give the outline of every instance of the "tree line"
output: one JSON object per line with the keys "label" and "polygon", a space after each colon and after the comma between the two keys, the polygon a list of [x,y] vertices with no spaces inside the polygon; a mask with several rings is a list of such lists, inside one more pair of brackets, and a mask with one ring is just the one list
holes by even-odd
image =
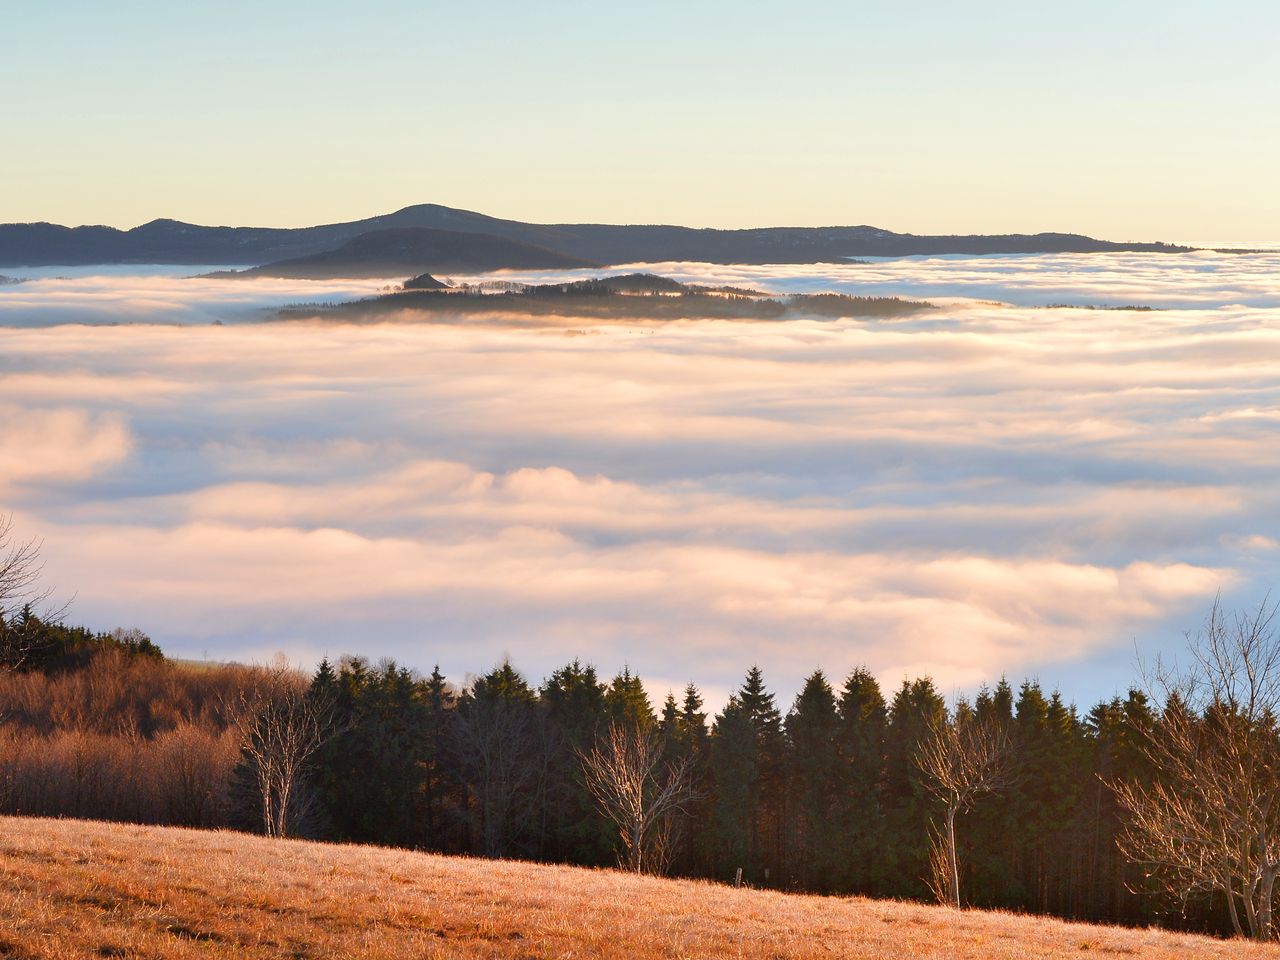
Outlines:
{"label": "tree line", "polygon": [[[1015,689],[1005,681],[951,710],[929,678],[906,681],[887,696],[871,673],[857,669],[836,686],[816,670],[785,713],[754,666],[723,708],[711,716],[694,684],[654,708],[639,677],[626,669],[605,682],[591,665],[574,660],[535,685],[505,661],[458,691],[437,669],[425,677],[395,663],[348,656],[306,678],[284,667],[188,666],[112,647],[81,664],[0,673],[0,804],[6,812],[247,829],[462,854],[602,866],[628,860],[627,849],[592,785],[585,759],[620,730],[640,733],[657,758],[649,768],[657,790],[672,769],[688,782],[677,808],[664,812],[671,835],[657,857],[663,872],[793,890],[929,899],[931,836],[944,811],[921,760],[932,735],[972,713],[1008,730],[1010,784],[995,801],[960,810],[956,857],[966,904],[1121,923],[1167,922],[1213,929],[1225,926],[1212,898],[1175,911],[1117,846],[1127,818],[1110,783],[1150,781],[1152,767],[1142,748],[1158,719],[1147,697],[1136,690],[1082,714],[1031,680]],[[264,714],[316,704],[310,741],[283,798],[260,767],[273,748]],[[262,816],[275,800],[289,809]]]}
{"label": "tree line", "polygon": [[472,855],[634,869],[787,890],[925,899],[1104,922],[1165,924],[1270,939],[1280,856],[1280,644],[1273,627],[1275,606],[1231,615],[1215,605],[1182,670],[1155,664],[1139,687],[1082,711],[1033,680],[997,683],[950,705],[927,676],[885,690],[866,668],[834,680],[816,669],[790,704],[780,705],[755,665],[719,711],[710,711],[694,683],[654,704],[638,676],[626,667],[608,679],[578,659],[533,682],[506,660],[458,688],[437,669],[425,676],[389,660],[344,657],[305,675],[282,663],[257,667],[170,662],[139,632],[90,633],[34,614],[28,605],[1,611],[0,674],[0,811],[209,826]]}

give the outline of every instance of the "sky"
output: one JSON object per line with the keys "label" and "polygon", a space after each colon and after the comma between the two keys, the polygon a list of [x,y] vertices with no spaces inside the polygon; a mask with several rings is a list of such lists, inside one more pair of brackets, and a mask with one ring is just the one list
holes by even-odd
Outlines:
{"label": "sky", "polygon": [[[785,707],[814,667],[836,680],[864,664],[888,687],[925,673],[949,696],[1031,676],[1085,707],[1138,681],[1137,660],[1177,650],[1220,592],[1229,609],[1256,605],[1280,579],[1280,253],[1246,256],[1205,253],[906,259],[869,264],[763,267],[663,264],[652,268],[685,279],[786,291],[829,289],[931,297],[940,308],[906,320],[583,324],[582,320],[349,324],[259,322],[274,304],[369,295],[379,283],[187,279],[175,271],[26,270],[32,280],[0,288],[0,500],[21,533],[43,538],[47,580],[73,599],[72,618],[98,628],[141,627],[172,656],[266,661],[278,650],[300,665],[345,653],[385,656],[462,681],[507,656],[535,682],[577,656],[608,674],[629,665],[657,700],[693,679],[717,707],[755,662]],[[1085,310],[1080,306],[1157,306],[1153,311]]]}
{"label": "sky", "polygon": [[667,2],[599,4],[564,0],[446,4],[404,0],[175,3],[153,0],[60,0],[5,9],[1,43],[0,220],[105,223],[127,228],[160,216],[210,224],[297,225],[361,218],[423,201],[535,221],[672,222],[703,226],[867,224],[916,233],[1074,231],[1115,239],[1265,240],[1280,233],[1280,186],[1273,169],[1280,150],[1280,81],[1273,59],[1280,36],[1280,6],[1265,0],[1080,0],[1071,4],[1001,2]]}

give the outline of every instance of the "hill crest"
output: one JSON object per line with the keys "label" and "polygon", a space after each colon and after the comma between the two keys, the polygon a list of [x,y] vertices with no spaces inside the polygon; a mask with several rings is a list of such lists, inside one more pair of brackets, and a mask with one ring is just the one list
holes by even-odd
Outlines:
{"label": "hill crest", "polygon": [[871,226],[773,227],[735,229],[697,228],[663,224],[529,223],[428,203],[403,207],[393,212],[356,221],[295,228],[204,226],[161,217],[126,231],[101,225],[70,227],[47,223],[0,223],[0,266],[30,266],[132,263],[230,264],[259,265],[331,252],[362,234],[393,228],[421,228],[488,235],[541,248],[569,258],[605,265],[648,262],[691,261],[758,264],[831,262],[866,256],[1041,253],[1125,251],[1180,252],[1191,249],[1160,243],[1118,243],[1065,233],[947,236],[911,235]]}
{"label": "hill crest", "polygon": [[333,250],[298,258],[286,259],[232,274],[236,276],[261,276],[296,279],[359,278],[485,272],[506,269],[542,270],[592,267],[596,264],[529,244],[487,234],[418,227],[385,227],[360,234]]}

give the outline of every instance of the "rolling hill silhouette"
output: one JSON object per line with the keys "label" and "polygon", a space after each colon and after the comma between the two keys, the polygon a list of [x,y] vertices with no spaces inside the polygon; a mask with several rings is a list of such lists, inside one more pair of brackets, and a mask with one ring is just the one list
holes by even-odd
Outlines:
{"label": "rolling hill silhouette", "polygon": [[485,272],[503,269],[564,269],[596,266],[590,262],[521,242],[484,234],[414,227],[374,230],[357,236],[331,251],[274,262],[234,274],[238,276],[265,276],[298,279],[357,278],[427,274]]}
{"label": "rolling hill silhouette", "polygon": [[66,227],[47,223],[0,224],[0,266],[75,265],[121,263],[259,265],[332,253],[359,236],[373,232],[411,228],[466,234],[480,234],[538,248],[564,257],[602,265],[689,260],[722,263],[805,263],[839,261],[857,257],[959,254],[1076,253],[1115,251],[1182,252],[1191,249],[1162,243],[1116,243],[1074,234],[927,236],[896,233],[871,226],[775,227],[736,230],[702,229],[668,225],[541,224],[502,219],[434,204],[421,204],[364,220],[300,228],[210,227],[161,218],[127,231],[105,226]]}

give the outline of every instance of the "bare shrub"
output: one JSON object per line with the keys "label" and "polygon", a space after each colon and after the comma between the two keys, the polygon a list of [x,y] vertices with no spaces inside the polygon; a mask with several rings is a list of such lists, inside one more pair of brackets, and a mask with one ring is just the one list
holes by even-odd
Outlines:
{"label": "bare shrub", "polygon": [[218,731],[189,722],[185,722],[157,736],[150,746],[148,777],[163,805],[163,823],[206,827],[224,824],[227,820],[229,783],[239,755],[240,743],[235,729]]}
{"label": "bare shrub", "polygon": [[251,700],[268,680],[262,672],[241,665],[216,665],[196,667],[170,661],[130,657],[119,651],[98,652],[84,668],[48,674],[40,672],[0,672],[0,717],[30,730],[48,733],[60,729],[82,729],[108,733],[134,731],[145,738],[188,722],[218,730],[232,726],[242,705],[242,692]]}
{"label": "bare shrub", "polygon": [[241,698],[253,699],[268,681],[263,672],[246,667],[221,665],[199,668],[111,651],[99,653],[81,669],[54,673],[2,671],[0,679],[0,811],[52,816],[73,816],[191,826],[223,826],[228,823],[230,777],[239,757],[240,731],[235,715]]}

